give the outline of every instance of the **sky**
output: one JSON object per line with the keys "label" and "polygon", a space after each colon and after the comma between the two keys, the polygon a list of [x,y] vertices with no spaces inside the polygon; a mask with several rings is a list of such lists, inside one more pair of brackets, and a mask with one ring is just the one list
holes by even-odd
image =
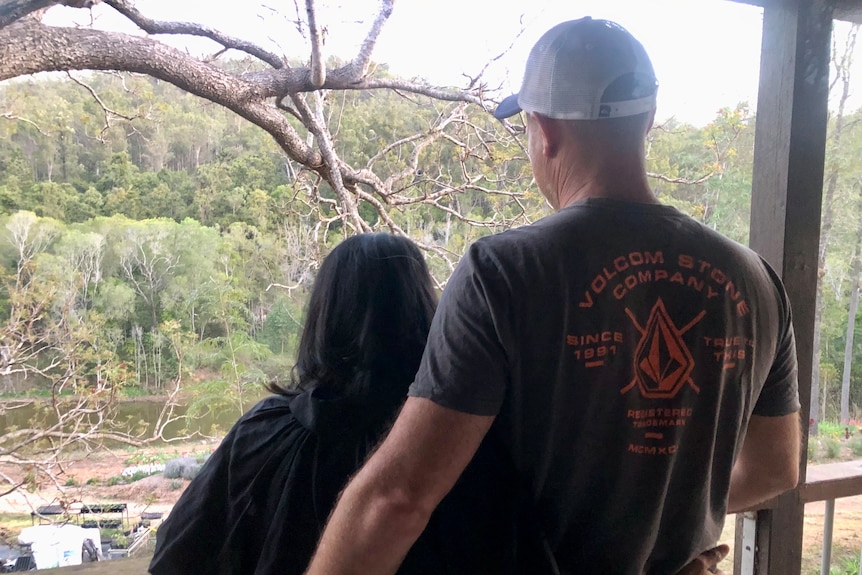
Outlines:
{"label": "sky", "polygon": [[[559,22],[588,15],[617,21],[632,32],[644,45],[652,59],[660,85],[657,118],[661,121],[671,117],[700,127],[711,121],[719,109],[747,101],[754,109],[758,85],[762,19],[762,9],[725,0],[501,0],[397,0],[374,53],[374,61],[387,63],[392,71],[407,77],[420,77],[439,85],[462,86],[493,60],[482,75],[489,88],[500,88],[492,94],[498,99],[518,90],[528,52],[543,32]],[[137,0],[136,6],[150,17],[168,20],[186,20],[206,24],[296,58],[308,57],[307,44],[296,28],[297,11],[295,2],[263,4],[247,0]],[[350,59],[364,37],[380,0],[318,0],[318,20],[327,28],[325,53]],[[93,26],[130,32],[132,28],[107,6],[99,4],[93,13]],[[49,12],[46,22],[67,25],[72,21],[89,26],[92,18],[87,11],[56,7]],[[213,45],[204,40],[169,38],[169,42],[195,54],[215,52]],[[304,17],[304,1],[298,3]]]}

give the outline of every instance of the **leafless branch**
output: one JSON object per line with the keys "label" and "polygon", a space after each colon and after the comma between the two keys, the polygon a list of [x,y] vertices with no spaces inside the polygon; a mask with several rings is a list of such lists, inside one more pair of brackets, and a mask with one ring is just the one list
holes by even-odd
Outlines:
{"label": "leafless branch", "polygon": [[474,77],[467,76],[469,80],[468,86],[471,88],[476,86],[477,82],[482,78],[487,70],[491,65],[499,60],[510,52],[517,41],[525,32],[526,28],[523,24],[523,13],[520,19],[522,25],[518,32],[513,36],[512,40],[507,47],[498,54],[490,59]]}
{"label": "leafless branch", "polygon": [[665,182],[674,184],[695,185],[703,183],[715,175],[715,171],[710,171],[695,179],[677,178],[670,177],[660,173],[648,172],[647,176],[654,179]]}
{"label": "leafless branch", "polygon": [[289,293],[293,291],[302,287],[304,285],[301,283],[297,283],[293,285],[289,285],[278,283],[270,283],[265,290],[267,293],[270,289],[274,287],[286,290]]}
{"label": "leafless branch", "polygon": [[138,115],[130,116],[117,112],[106,105],[94,89],[86,83],[73,76],[70,72],[66,72],[67,76],[75,83],[87,90],[103,111],[104,119],[104,124],[100,134],[100,139],[111,126],[110,117],[114,116],[128,121],[132,121],[138,118]]}
{"label": "leafless branch", "polygon": [[23,118],[15,115],[10,112],[5,112],[0,114],[0,118],[17,121],[23,122],[28,124],[34,127],[38,132],[44,136],[48,137],[48,134],[41,129],[36,123],[26,118]]}
{"label": "leafless branch", "polygon": [[350,64],[355,79],[364,78],[380,33],[385,23],[391,15],[393,8],[394,0],[382,0],[380,9],[356,56]]}
{"label": "leafless branch", "polygon": [[56,4],[56,0],[3,0],[0,4],[0,27],[4,27],[28,15]]}
{"label": "leafless branch", "polygon": [[359,231],[370,231],[370,226],[360,217],[355,199],[345,187],[342,177],[342,163],[335,153],[329,133],[324,124],[322,105],[322,96],[319,92],[314,95],[316,102],[316,109],[312,110],[307,104],[302,96],[298,94],[290,97],[309,129],[314,135],[323,158],[329,181],[341,201],[341,207],[347,218],[347,223]]}
{"label": "leafless branch", "polygon": [[306,0],[306,5],[307,21],[310,35],[311,47],[311,84],[316,88],[322,87],[326,79],[326,65],[323,54],[323,32],[318,25],[314,0]]}
{"label": "leafless branch", "polygon": [[107,4],[126,17],[141,29],[150,34],[177,34],[198,36],[208,38],[220,44],[227,49],[234,49],[251,55],[277,69],[283,68],[285,64],[284,60],[276,55],[250,42],[227,35],[219,31],[199,24],[186,22],[170,22],[153,20],[145,16],[126,0],[104,0]]}

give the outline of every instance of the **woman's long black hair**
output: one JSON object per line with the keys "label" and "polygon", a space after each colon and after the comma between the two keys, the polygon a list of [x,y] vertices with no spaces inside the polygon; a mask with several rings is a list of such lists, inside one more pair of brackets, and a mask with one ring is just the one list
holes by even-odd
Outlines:
{"label": "woman's long black hair", "polygon": [[291,389],[274,385],[269,388],[276,393],[289,394],[314,387],[330,397],[349,397],[360,398],[372,395],[377,399],[402,400],[419,366],[436,304],[436,296],[425,260],[415,244],[406,238],[383,233],[352,236],[335,247],[322,263],[309,300],[306,320],[298,348],[297,360],[291,376]]}

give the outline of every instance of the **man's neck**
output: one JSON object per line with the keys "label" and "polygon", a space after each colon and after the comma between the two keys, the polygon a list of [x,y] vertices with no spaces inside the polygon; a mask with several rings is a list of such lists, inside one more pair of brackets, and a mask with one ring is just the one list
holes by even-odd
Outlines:
{"label": "man's neck", "polygon": [[639,203],[659,203],[648,182],[646,174],[642,166],[627,166],[619,165],[612,169],[607,169],[579,172],[574,169],[571,173],[573,177],[565,178],[559,188],[559,210],[576,202],[592,198],[606,198]]}

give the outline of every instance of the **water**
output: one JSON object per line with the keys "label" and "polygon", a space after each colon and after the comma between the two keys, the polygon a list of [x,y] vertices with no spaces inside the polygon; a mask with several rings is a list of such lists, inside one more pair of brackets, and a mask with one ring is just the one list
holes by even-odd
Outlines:
{"label": "water", "polygon": [[[176,406],[173,413],[180,419],[167,425],[162,435],[165,440],[174,440],[192,434],[217,437],[223,435],[241,415],[236,408],[193,418],[186,417],[188,406]],[[152,432],[165,403],[160,400],[147,399],[145,400],[124,400],[113,410],[111,420],[121,431],[149,436]],[[10,406],[19,403],[8,401],[0,406],[0,436],[12,431],[32,426],[36,421],[43,421],[41,427],[57,421],[55,414],[45,410],[46,401],[36,400],[22,407],[10,408]],[[245,406],[251,407],[253,402]]]}

